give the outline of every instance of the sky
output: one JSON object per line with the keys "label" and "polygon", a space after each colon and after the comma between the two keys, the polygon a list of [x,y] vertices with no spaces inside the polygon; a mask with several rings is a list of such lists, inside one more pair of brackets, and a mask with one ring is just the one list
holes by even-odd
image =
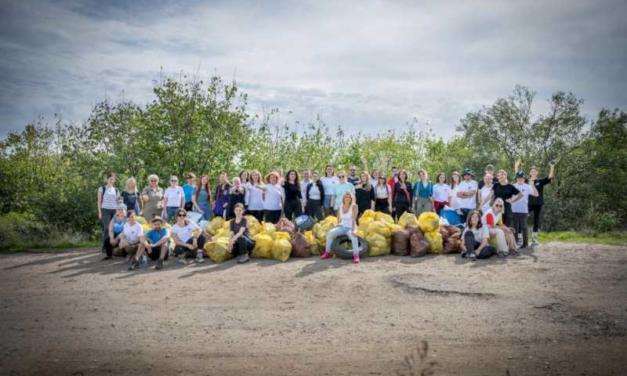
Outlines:
{"label": "sky", "polygon": [[42,115],[47,120],[57,113],[65,120],[79,123],[86,120],[95,104],[105,99],[112,101],[129,100],[142,105],[153,99],[152,88],[164,77],[193,76],[204,80],[216,74],[228,81],[234,79],[249,97],[249,113],[262,114],[278,108],[277,122],[291,124],[311,122],[318,118],[331,127],[340,126],[348,132],[379,133],[390,129],[403,130],[411,123],[420,128],[431,128],[435,134],[448,139],[467,112],[476,111],[511,93],[517,83],[537,91],[535,111],[546,111],[549,96],[556,91],[570,91],[584,100],[583,113],[592,121],[601,108],[627,108],[627,0],[495,1],[367,1],[152,1],[138,0],[0,1],[0,137],[19,130]]}

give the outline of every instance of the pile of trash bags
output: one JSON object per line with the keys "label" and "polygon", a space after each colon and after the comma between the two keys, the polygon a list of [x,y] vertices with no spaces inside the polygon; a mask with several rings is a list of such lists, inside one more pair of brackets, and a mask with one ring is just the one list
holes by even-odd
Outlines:
{"label": "pile of trash bags", "polygon": [[[368,243],[367,255],[371,257],[393,254],[403,256],[419,257],[428,254],[441,254],[461,252],[461,232],[457,227],[442,223],[436,213],[426,212],[417,217],[411,213],[404,213],[397,222],[388,214],[367,209],[359,219],[357,235]],[[257,258],[273,259],[284,262],[291,257],[309,257],[313,255],[319,255],[324,251],[329,231],[339,224],[336,216],[329,216],[314,225],[311,230],[300,232],[295,224],[284,217],[276,224],[261,222],[251,216],[246,216],[251,237],[256,241],[251,257]],[[210,238],[204,248],[209,258],[215,262],[224,262],[232,257],[228,250],[230,231],[230,222],[218,217],[211,220],[204,229]]]}

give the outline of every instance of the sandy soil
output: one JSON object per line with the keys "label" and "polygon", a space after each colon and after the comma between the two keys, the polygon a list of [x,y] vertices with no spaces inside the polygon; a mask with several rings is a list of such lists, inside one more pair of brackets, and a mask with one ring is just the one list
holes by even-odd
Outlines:
{"label": "sandy soil", "polygon": [[0,374],[77,375],[127,374],[132,375],[176,374],[211,375],[413,375],[429,369],[440,375],[624,375],[627,369],[627,247],[549,243],[518,257],[471,263],[454,256],[415,258],[388,257],[367,259],[357,266],[343,260],[293,259],[286,263],[257,259],[246,265],[226,264],[178,265],[169,261],[161,272],[148,269],[128,273],[124,259],[102,262],[97,251],[72,251],[63,253],[0,255]]}

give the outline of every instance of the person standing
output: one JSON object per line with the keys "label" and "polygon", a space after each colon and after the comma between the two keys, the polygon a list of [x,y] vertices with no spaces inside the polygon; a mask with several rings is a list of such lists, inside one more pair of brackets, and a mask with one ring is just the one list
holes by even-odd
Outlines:
{"label": "person standing", "polygon": [[358,183],[355,187],[355,194],[356,202],[358,209],[358,219],[367,209],[373,210],[375,201],[375,190],[372,186],[370,182],[370,176],[367,171],[363,171],[360,175],[360,179]]}
{"label": "person standing", "polygon": [[451,194],[449,202],[449,206],[461,217],[463,214],[461,210],[461,201],[458,196],[460,181],[460,176],[458,171],[454,171],[451,173],[450,182]]}
{"label": "person standing", "polygon": [[300,180],[301,200],[302,212],[305,212],[306,206],[306,192],[308,184],[311,182],[311,172],[308,168],[303,170],[302,179]]}
{"label": "person standing", "polygon": [[216,189],[214,196],[215,199],[214,204],[213,212],[214,216],[219,217],[225,217],[227,213],[227,209],[229,201],[229,194],[231,186],[228,181],[228,176],[225,172],[219,175],[219,183]]}
{"label": "person standing", "polygon": [[101,221],[103,230],[102,252],[108,255],[103,259],[110,259],[111,257],[107,252],[107,248],[109,240],[109,225],[116,212],[120,195],[118,189],[115,187],[116,177],[115,173],[109,173],[106,178],[106,183],[97,190],[97,207],[98,219]]}
{"label": "person standing", "polygon": [[433,185],[431,181],[429,181],[427,172],[423,169],[418,171],[419,180],[415,183],[413,188],[414,204],[414,212],[416,216],[419,216],[421,213],[433,211]]}
{"label": "person standing", "polygon": [[[512,227],[513,225],[513,219],[511,207],[512,203],[522,198],[522,195],[518,189],[508,182],[506,170],[500,170],[497,174],[498,183],[493,185],[488,201],[492,202],[495,198],[502,198],[504,205],[504,210],[503,221],[505,226]],[[480,207],[484,206],[486,202],[482,202]]]}
{"label": "person standing", "polygon": [[136,179],[132,177],[126,180],[125,190],[121,194],[122,199],[128,210],[134,210],[137,215],[141,212],[140,195],[137,186]]}
{"label": "person standing", "polygon": [[283,185],[283,189],[285,193],[284,212],[285,217],[291,221],[302,214],[302,202],[301,187],[298,174],[296,170],[289,170]]}
{"label": "person standing", "polygon": [[229,220],[233,219],[235,217],[234,208],[237,203],[245,204],[246,193],[246,189],[243,185],[239,177],[235,177],[232,182],[233,184],[229,192],[228,208],[227,217],[226,219]]}
{"label": "person standing", "polygon": [[247,212],[251,215],[255,217],[259,222],[263,221],[264,211],[264,193],[266,188],[261,179],[261,173],[257,170],[252,170],[250,174],[250,180],[248,189],[246,191],[246,202]]}
{"label": "person standing", "polygon": [[446,175],[443,171],[437,175],[436,179],[436,183],[433,187],[433,205],[436,212],[439,216],[442,209],[449,204],[451,194],[451,188],[446,182]]}
{"label": "person standing", "polygon": [[193,208],[193,194],[196,183],[196,175],[190,172],[186,176],[186,184],[182,188],[184,193],[185,199],[184,207],[187,211],[191,211]]}
{"label": "person standing", "polygon": [[392,212],[393,212],[392,216],[397,220],[406,212],[409,212],[411,208],[413,200],[412,193],[412,187],[410,182],[408,182],[408,175],[405,170],[401,170],[398,175],[398,181],[395,185],[392,191],[392,201],[393,205]]}
{"label": "person standing", "polygon": [[264,197],[264,221],[276,224],[280,219],[283,208],[283,204],[285,196],[285,192],[282,186],[279,182],[279,176],[277,172],[274,171],[266,176],[266,183]]}
{"label": "person standing", "polygon": [[141,195],[143,203],[143,217],[149,222],[156,216],[161,214],[163,210],[163,201],[164,193],[163,189],[158,186],[159,180],[158,176],[152,173],[148,178],[148,187],[144,188]]}
{"label": "person standing", "polygon": [[339,178],[335,175],[335,171],[332,165],[327,165],[325,168],[325,175],[320,179],[323,185],[325,194],[323,198],[323,207],[327,216],[333,213],[333,207],[331,203],[334,191],[334,185],[339,183]]}
{"label": "person standing", "polygon": [[360,176],[356,174],[356,167],[355,165],[351,165],[350,170],[349,168],[350,173],[347,177],[347,182],[348,182],[354,185],[354,186],[358,184],[360,180]]}
{"label": "person standing", "polygon": [[178,184],[178,178],[173,175],[170,179],[170,186],[165,190],[164,195],[164,201],[163,205],[166,209],[166,214],[169,221],[172,222],[174,221],[176,211],[180,208],[184,208],[185,200],[185,194],[182,188]]}
{"label": "person standing", "polygon": [[380,174],[376,185],[374,189],[375,193],[375,211],[383,212],[391,215],[392,199],[391,190],[387,182],[385,175]]}
{"label": "person standing", "polygon": [[305,194],[306,202],[305,212],[307,215],[320,221],[324,218],[324,215],[322,207],[322,200],[325,195],[324,187],[321,181],[320,182],[318,171],[314,170],[311,175],[312,179],[307,185]]}
{"label": "person standing", "polygon": [[478,188],[477,182],[472,179],[473,175],[472,171],[466,167],[463,172],[463,180],[460,184],[457,194],[460,204],[459,205],[462,213],[461,218],[462,222],[466,222],[467,215],[471,210],[475,210],[477,207],[476,197]]}
{"label": "person standing", "polygon": [[538,193],[538,197],[531,196],[529,199],[528,208],[533,220],[532,237],[532,244],[537,245],[538,244],[538,232],[540,231],[541,221],[541,215],[544,202],[543,193],[544,186],[549,185],[554,177],[555,162],[551,161],[548,166],[550,166],[549,175],[543,178],[538,178],[539,172],[538,168],[535,165],[530,167],[529,176],[529,184],[534,186]]}
{"label": "person standing", "polygon": [[522,196],[520,200],[513,202],[511,206],[512,210],[514,232],[516,241],[519,248],[528,248],[528,204],[530,196],[533,197],[537,197],[538,193],[534,185],[525,183],[525,175],[523,171],[516,172],[516,182],[513,186],[521,192]]}
{"label": "person standing", "polygon": [[202,220],[209,220],[212,214],[211,207],[211,190],[209,181],[209,177],[207,175],[203,175],[199,180],[194,190],[192,197],[193,207],[197,212],[202,214]]}
{"label": "person standing", "polygon": [[330,250],[334,240],[339,236],[346,235],[351,240],[353,255],[353,262],[357,264],[360,260],[357,235],[356,236],[357,228],[356,221],[358,213],[357,205],[354,202],[354,195],[347,191],[341,196],[341,203],[336,214],[339,221],[339,225],[333,228],[329,233],[326,240],[325,252],[321,255],[321,259],[327,259],[331,257]]}
{"label": "person standing", "polygon": [[333,196],[331,201],[331,205],[336,213],[342,204],[341,200],[345,193],[347,192],[354,196],[355,196],[355,186],[347,181],[346,177],[348,177],[344,171],[340,171],[338,174],[339,183],[333,185]]}
{"label": "person standing", "polygon": [[490,195],[492,191],[493,185],[494,180],[492,174],[486,173],[482,181],[483,185],[479,188],[478,197],[478,201],[480,204],[480,210],[484,213],[491,208]]}

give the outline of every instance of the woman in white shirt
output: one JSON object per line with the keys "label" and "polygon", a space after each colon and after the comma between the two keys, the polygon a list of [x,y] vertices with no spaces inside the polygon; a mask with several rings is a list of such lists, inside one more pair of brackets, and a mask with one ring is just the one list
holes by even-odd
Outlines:
{"label": "woman in white shirt", "polygon": [[483,225],[481,221],[481,213],[477,210],[473,210],[468,214],[466,223],[462,238],[462,257],[467,257],[472,261],[488,258],[497,253],[495,248],[490,245],[489,242],[490,235],[488,227]]}
{"label": "woman in white shirt", "polygon": [[180,207],[175,213],[176,217],[176,221],[171,230],[172,238],[175,244],[174,253],[180,261],[178,262],[184,262],[184,257],[196,257],[196,261],[200,263],[204,262],[203,253],[204,255],[203,247],[206,240],[198,224],[186,218],[187,214],[186,210]]}
{"label": "woman in white shirt", "polygon": [[351,240],[353,253],[353,263],[359,263],[360,259],[358,245],[358,241],[356,233],[357,229],[356,221],[358,214],[358,209],[352,194],[346,191],[342,197],[342,203],[337,212],[337,217],[340,221],[339,225],[333,228],[328,234],[326,242],[326,247],[324,252],[321,256],[321,259],[327,259],[331,257],[330,250],[332,243],[338,236],[345,235]]}
{"label": "woman in white shirt", "polygon": [[439,216],[441,211],[446,205],[449,205],[449,200],[452,194],[450,186],[446,182],[446,175],[443,171],[437,175],[436,179],[436,183],[433,187],[433,191],[434,209]]}
{"label": "woman in white shirt", "polygon": [[283,203],[285,195],[284,190],[279,181],[280,178],[277,172],[272,172],[266,176],[266,188],[264,196],[264,221],[276,224],[280,219],[283,207]]}
{"label": "woman in white shirt", "polygon": [[484,184],[478,192],[478,202],[484,204],[480,207],[481,213],[485,213],[491,208],[490,199],[491,193],[493,185],[493,175],[488,173],[484,174],[483,182]]}
{"label": "woman in white shirt", "polygon": [[[119,192],[115,186],[116,176],[114,173],[109,173],[106,180],[106,184],[99,188],[97,194],[97,199],[98,219],[101,220],[103,228],[103,233],[102,252],[106,253],[108,248],[109,234],[109,224],[114,216],[115,216],[120,196]],[[105,259],[110,259],[111,257],[108,252]]]}
{"label": "woman in white shirt", "polygon": [[178,178],[175,176],[171,176],[170,181],[170,186],[165,190],[164,195],[164,202],[163,207],[165,207],[167,219],[172,223],[175,219],[175,214],[179,208],[183,208],[185,203],[185,195],[183,190],[178,184]]}
{"label": "woman in white shirt", "polygon": [[375,211],[383,212],[389,214],[392,206],[392,196],[390,193],[390,188],[385,175],[381,173],[378,178],[377,183],[374,188],[375,192]]}
{"label": "woman in white shirt", "polygon": [[324,190],[325,194],[323,200],[323,207],[327,216],[333,213],[333,208],[331,205],[331,203],[334,191],[334,185],[339,183],[339,180],[335,173],[334,167],[328,164],[325,168],[325,175],[320,179],[322,183]]}
{"label": "woman in white shirt", "polygon": [[307,185],[305,193],[306,202],[305,213],[306,214],[320,221],[324,218],[322,207],[322,200],[325,195],[324,187],[319,178],[319,174],[317,170],[314,170],[311,174],[312,179]]}
{"label": "woman in white shirt", "polygon": [[459,190],[460,178],[459,172],[455,171],[451,174],[450,184],[451,190],[451,195],[449,199],[449,206],[456,211],[458,215],[462,216],[463,214],[461,210],[461,202],[457,195]]}
{"label": "woman in white shirt", "polygon": [[260,223],[263,219],[264,211],[264,193],[266,188],[261,179],[260,171],[256,170],[252,170],[250,173],[250,179],[248,187],[246,191],[246,197],[245,201],[247,210],[245,211],[249,214],[255,217]]}
{"label": "woman in white shirt", "polygon": [[136,216],[133,210],[127,211],[127,220],[124,225],[122,234],[120,238],[119,247],[129,255],[131,263],[129,270],[135,270],[139,265],[139,260],[143,253],[145,248],[142,242],[140,241],[144,234],[141,225],[136,220]]}

